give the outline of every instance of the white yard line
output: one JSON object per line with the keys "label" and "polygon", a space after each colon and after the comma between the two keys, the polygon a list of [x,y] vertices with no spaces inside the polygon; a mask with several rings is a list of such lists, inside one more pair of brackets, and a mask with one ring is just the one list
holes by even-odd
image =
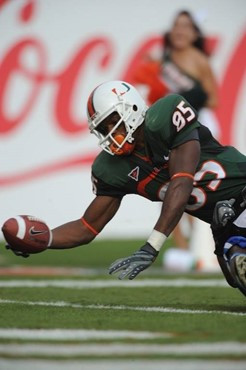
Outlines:
{"label": "white yard line", "polygon": [[41,280],[28,279],[18,280],[12,280],[0,281],[0,287],[3,288],[19,287],[24,288],[28,287],[41,288],[52,287],[82,289],[105,288],[122,287],[133,288],[156,287],[226,287],[230,287],[224,279],[164,279],[144,279],[131,281],[109,280],[77,280],[69,279],[61,280],[63,279]]}
{"label": "white yard line", "polygon": [[115,310],[128,310],[135,311],[163,313],[194,314],[219,314],[237,316],[246,316],[246,312],[233,312],[229,311],[209,310],[200,310],[180,309],[169,307],[140,307],[136,306],[116,305],[96,305],[92,304],[88,305],[84,305],[77,303],[73,303],[62,301],[53,301],[55,302],[47,301],[48,302],[42,301],[24,301],[4,299],[0,299],[0,304],[13,304],[35,306],[39,306],[62,307],[66,307],[82,309]]}
{"label": "white yard line", "polygon": [[69,360],[69,364],[67,361],[55,360],[47,360],[23,359],[17,358],[19,359],[0,359],[0,369],[9,370],[45,370],[98,370],[151,370],[175,370],[179,369],[186,370],[241,370],[245,370],[246,366],[246,362],[244,361],[209,360],[147,360],[136,359],[138,360],[123,360],[125,359],[117,360]]}
{"label": "white yard line", "polygon": [[78,329],[8,329],[0,328],[0,339],[6,339],[45,340],[61,340],[63,341],[86,340],[119,339],[136,339],[140,340],[144,339],[167,338],[173,337],[173,334],[164,332],[160,333],[141,331],[115,330]]}
{"label": "white yard line", "polygon": [[17,344],[10,343],[8,344],[0,344],[0,355],[10,355],[13,357],[24,355],[30,356],[34,355],[45,356],[43,355],[53,356],[57,356],[62,358],[70,356],[96,356],[127,355],[195,355],[212,355],[245,355],[246,351],[246,343],[234,342],[219,342],[215,343],[204,343],[174,344],[135,344],[115,343],[93,344],[41,344],[43,343]]}

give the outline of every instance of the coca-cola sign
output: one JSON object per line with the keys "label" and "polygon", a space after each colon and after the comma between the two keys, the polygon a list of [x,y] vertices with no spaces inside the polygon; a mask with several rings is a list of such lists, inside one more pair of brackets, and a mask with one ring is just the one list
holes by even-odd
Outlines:
{"label": "coca-cola sign", "polygon": [[[7,189],[32,181],[36,181],[48,174],[50,175],[73,168],[86,171],[89,179],[90,164],[98,151],[96,143],[88,132],[85,112],[86,100],[90,90],[103,81],[111,79],[122,79],[132,83],[134,71],[144,54],[161,45],[161,33],[164,28],[164,20],[172,17],[177,9],[173,3],[161,16],[153,9],[144,8],[140,10],[134,2],[126,0],[120,16],[114,1],[108,1],[107,10],[101,3],[90,1],[60,1],[44,2],[40,0],[18,0],[14,1],[2,0],[0,4],[0,29],[1,33],[0,60],[0,138],[1,146],[0,187]],[[222,142],[227,144],[234,143],[235,116],[241,108],[240,104],[242,97],[246,68],[246,30],[241,27],[242,22],[238,22],[238,31],[230,45],[230,51],[225,53],[226,59],[220,56],[228,33],[234,30],[233,25],[220,22],[222,29],[220,33],[209,33],[208,38],[212,52],[212,62],[222,64],[217,73],[220,105],[215,112],[220,128]],[[163,9],[163,1],[156,1],[155,5]],[[136,14],[140,12],[143,19],[141,23]],[[191,1],[191,7],[195,7],[196,2]],[[156,20],[149,17],[154,12]],[[100,6],[99,10],[95,13],[95,6]],[[208,9],[213,2],[208,0]]]}

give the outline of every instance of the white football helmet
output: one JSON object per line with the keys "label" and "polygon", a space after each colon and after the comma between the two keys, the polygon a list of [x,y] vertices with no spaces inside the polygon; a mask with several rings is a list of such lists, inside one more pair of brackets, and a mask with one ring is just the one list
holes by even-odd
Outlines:
{"label": "white football helmet", "polygon": [[[87,113],[90,132],[95,134],[99,140],[99,146],[108,153],[112,155],[130,154],[134,147],[134,139],[133,134],[138,127],[143,123],[146,112],[148,108],[144,101],[136,89],[128,83],[123,81],[110,81],[100,85],[93,90],[89,97],[87,105]],[[103,133],[99,128],[100,123],[108,117],[112,112],[117,112],[119,116],[119,121],[114,126],[110,132]],[[121,123],[124,123],[126,131],[126,136],[118,135],[116,137],[115,132]]]}

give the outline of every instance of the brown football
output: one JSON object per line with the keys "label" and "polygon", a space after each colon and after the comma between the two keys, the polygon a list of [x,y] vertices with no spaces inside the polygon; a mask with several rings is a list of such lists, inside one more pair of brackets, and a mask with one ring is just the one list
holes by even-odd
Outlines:
{"label": "brown football", "polygon": [[33,216],[25,215],[16,216],[9,219],[3,224],[2,229],[3,234],[10,248],[14,250],[32,254],[41,252],[47,249],[51,241],[52,235],[51,231],[45,222]]}

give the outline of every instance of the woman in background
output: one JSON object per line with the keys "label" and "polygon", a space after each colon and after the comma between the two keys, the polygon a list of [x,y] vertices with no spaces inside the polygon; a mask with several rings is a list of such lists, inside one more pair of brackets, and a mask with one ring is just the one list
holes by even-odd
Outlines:
{"label": "woman in background", "polygon": [[216,107],[217,103],[217,92],[215,78],[209,63],[208,56],[205,50],[204,39],[200,30],[189,12],[185,11],[180,11],[176,17],[172,28],[164,37],[164,49],[163,58],[160,65],[160,72],[165,84],[170,92],[179,94],[184,96],[194,108],[198,111],[205,106],[212,109]]}
{"label": "woman in background", "polygon": [[[182,10],[175,17],[172,27],[163,37],[163,52],[161,60],[155,60],[149,57],[141,63],[134,76],[135,83],[147,85],[148,89],[148,94],[147,98],[150,105],[160,98],[170,93],[176,93],[182,95],[198,112],[205,112],[205,108],[212,109],[216,108],[218,99],[215,77],[210,66],[208,55],[205,49],[204,37],[199,27],[193,18],[190,12]],[[176,246],[180,249],[179,253],[182,254],[182,261],[187,261],[188,266],[191,262],[187,258],[186,252],[188,248],[187,236],[185,236],[179,224],[172,234]],[[215,137],[218,136],[217,127],[213,120],[209,120],[206,122],[200,117],[201,122],[209,127]],[[177,271],[181,266],[177,252],[173,251],[173,260],[177,262]],[[190,217],[188,221],[191,225],[192,221]],[[175,262],[171,263],[175,269]],[[169,258],[167,253],[165,258]]]}
{"label": "woman in background", "polygon": [[215,77],[210,66],[208,56],[205,50],[204,38],[200,29],[188,11],[180,11],[175,18],[171,30],[166,33],[163,38],[163,54],[161,60],[155,60],[149,56],[139,65],[134,74],[134,82],[147,85],[149,89],[148,98],[149,104],[153,104],[158,99],[169,93],[177,93],[184,96],[197,111],[204,107],[215,108],[217,104],[217,93]]}

